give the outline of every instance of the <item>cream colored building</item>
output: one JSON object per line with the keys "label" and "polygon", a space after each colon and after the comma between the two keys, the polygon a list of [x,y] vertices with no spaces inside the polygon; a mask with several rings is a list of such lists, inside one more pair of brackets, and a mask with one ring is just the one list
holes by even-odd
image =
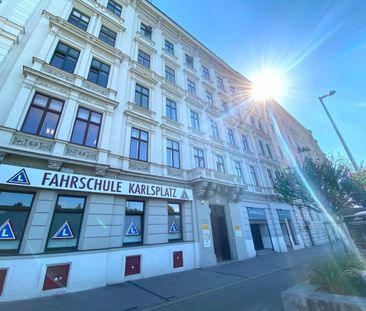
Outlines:
{"label": "cream colored building", "polygon": [[[251,109],[245,104],[249,81],[219,58],[178,25],[147,1],[110,0],[3,0],[0,5],[0,110],[0,284],[2,301],[22,299],[92,288],[139,278],[213,265],[222,260],[242,260],[264,252],[284,252],[326,242],[327,238],[322,215],[298,210],[275,200],[272,184],[276,168],[289,163],[284,149],[274,132],[266,110]],[[305,156],[318,158],[323,155],[311,134],[279,105],[273,102],[273,111],[296,159],[301,162]]]}

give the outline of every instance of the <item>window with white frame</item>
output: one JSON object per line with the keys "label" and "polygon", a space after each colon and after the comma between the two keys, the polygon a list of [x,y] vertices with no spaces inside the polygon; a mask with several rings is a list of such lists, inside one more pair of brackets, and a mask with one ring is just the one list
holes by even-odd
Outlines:
{"label": "window with white frame", "polygon": [[259,186],[259,181],[257,175],[256,168],[252,165],[250,165],[249,168],[250,175],[253,183],[255,186]]}
{"label": "window with white frame", "polygon": [[243,174],[241,165],[240,161],[237,160],[233,160],[234,164],[234,171],[236,176],[240,177],[241,181],[244,182]]}
{"label": "window with white frame", "polygon": [[262,141],[260,139],[258,142],[259,144],[261,155],[265,156],[266,153],[265,152],[264,146]]}
{"label": "window with white frame", "polygon": [[140,30],[140,34],[147,38],[147,39],[151,40],[152,38],[152,27],[145,24],[146,23],[141,23]]}
{"label": "window with white frame", "polygon": [[210,80],[210,75],[209,70],[206,66],[202,65],[202,76],[207,79]]}
{"label": "window with white frame", "polygon": [[203,168],[205,167],[204,151],[202,149],[194,147],[193,149],[194,157],[194,167]]}
{"label": "window with white frame", "polygon": [[219,155],[216,155],[216,167],[218,172],[224,173],[226,172],[224,160],[223,156]]}
{"label": "window with white frame", "polygon": [[224,90],[224,83],[222,78],[221,77],[217,77],[217,79],[218,87],[223,90]]}
{"label": "window with white frame", "polygon": [[196,95],[196,87],[194,82],[188,79],[187,81],[187,85],[188,93],[193,94],[191,95]]}
{"label": "window with white frame", "polygon": [[213,105],[213,96],[211,92],[207,90],[206,91],[206,98],[208,103],[212,105]]}
{"label": "window with white frame", "polygon": [[233,130],[229,128],[228,130],[227,128],[227,140],[228,138],[227,142],[232,145],[235,145],[235,140]]}
{"label": "window with white frame", "polygon": [[165,79],[174,84],[175,84],[175,70],[167,66],[165,66]]}
{"label": "window with white frame", "polygon": [[174,101],[168,98],[166,98],[166,117],[170,119],[170,120],[177,121],[177,103]]}
{"label": "window with white frame", "polygon": [[179,169],[180,167],[180,153],[179,142],[171,140],[172,139],[167,139],[167,165],[170,167]]}
{"label": "window with white frame", "polygon": [[222,109],[224,112],[228,112],[228,107],[227,103],[223,101],[222,104]]}
{"label": "window with white frame", "polygon": [[272,160],[273,156],[271,149],[271,146],[268,144],[266,144],[266,147],[268,156],[269,156]]}
{"label": "window with white frame", "polygon": [[215,120],[210,120],[210,123],[212,135],[214,138],[218,139],[220,138],[219,131],[218,127],[217,122],[213,121]]}
{"label": "window with white frame", "polygon": [[267,172],[268,178],[272,187],[276,186],[275,185],[275,183],[273,175],[271,170],[269,169],[267,169]]}
{"label": "window with white frame", "polygon": [[244,151],[249,152],[250,150],[250,149],[247,136],[246,135],[242,135],[242,140]]}
{"label": "window with white frame", "polygon": [[190,113],[191,123],[191,127],[196,130],[200,130],[200,127],[199,116],[197,112],[191,110]]}
{"label": "window with white frame", "polygon": [[172,55],[174,55],[174,44],[169,41],[166,38],[165,41],[165,48],[164,48],[166,52]]}
{"label": "window with white frame", "polygon": [[185,63],[189,68],[193,69],[194,67],[194,61],[193,56],[189,55],[190,54],[185,53]]}
{"label": "window with white frame", "polygon": [[138,63],[144,67],[150,69],[150,55],[147,53],[140,49],[138,51]]}

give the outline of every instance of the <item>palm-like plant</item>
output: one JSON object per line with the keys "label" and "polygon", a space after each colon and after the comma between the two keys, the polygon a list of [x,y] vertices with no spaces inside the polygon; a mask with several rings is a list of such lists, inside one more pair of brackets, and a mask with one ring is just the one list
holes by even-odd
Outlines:
{"label": "palm-like plant", "polygon": [[315,265],[308,275],[308,283],[318,286],[318,290],[336,294],[358,296],[366,296],[366,282],[363,275],[366,269],[366,266],[363,261],[356,257],[350,257],[347,256],[339,258],[333,258],[329,260],[321,262]]}

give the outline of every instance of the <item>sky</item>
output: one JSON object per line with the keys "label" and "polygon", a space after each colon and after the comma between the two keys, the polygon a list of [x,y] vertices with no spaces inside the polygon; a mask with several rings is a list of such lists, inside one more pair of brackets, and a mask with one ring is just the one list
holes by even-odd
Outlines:
{"label": "sky", "polygon": [[232,67],[251,80],[262,70],[274,70],[280,74],[284,82],[284,94],[277,101],[307,128],[311,130],[325,154],[347,156],[332,126],[320,104],[318,98],[332,90],[336,90],[336,95],[323,99],[357,162],[366,161],[366,140],[364,136],[366,131],[366,0],[221,0],[152,0],[153,4],[161,10]]}

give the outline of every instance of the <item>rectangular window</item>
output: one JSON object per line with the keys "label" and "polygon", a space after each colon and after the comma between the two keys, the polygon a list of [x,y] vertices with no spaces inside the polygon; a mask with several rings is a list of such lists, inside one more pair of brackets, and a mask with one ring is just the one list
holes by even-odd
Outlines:
{"label": "rectangular window", "polygon": [[60,195],[57,200],[57,201],[50,228],[46,249],[50,251],[53,250],[63,251],[68,250],[73,250],[77,249],[81,225],[82,221],[86,198],[77,196],[64,196]]}
{"label": "rectangular window", "polygon": [[15,252],[19,249],[32,205],[34,195],[30,193],[11,192],[5,191],[0,191],[0,225],[1,231],[0,252]]}
{"label": "rectangular window", "polygon": [[126,204],[125,220],[124,225],[124,229],[123,244],[143,244],[143,229],[144,207],[144,201],[127,201]]}
{"label": "rectangular window", "polygon": [[104,26],[102,26],[99,35],[99,39],[104,42],[113,47],[115,46],[116,36],[117,36],[116,32],[113,31]]}
{"label": "rectangular window", "polygon": [[167,66],[165,66],[165,78],[170,82],[174,84],[175,84],[175,71],[169,67]]}
{"label": "rectangular window", "polygon": [[265,156],[266,153],[265,152],[264,146],[262,141],[260,139],[258,142],[259,144],[261,155]]}
{"label": "rectangular window", "polygon": [[232,86],[231,85],[230,90],[232,96],[236,96],[236,89]]}
{"label": "rectangular window", "polygon": [[85,108],[79,107],[77,115],[74,126],[73,132],[71,138],[71,142],[73,143],[90,147],[97,147],[100,129],[102,117],[102,114]]}
{"label": "rectangular window", "polygon": [[179,143],[175,141],[168,139],[167,140],[167,164],[169,167],[178,168],[179,170],[180,166],[180,154]]}
{"label": "rectangular window", "polygon": [[212,136],[217,139],[221,138],[220,137],[217,123],[215,121],[211,120],[210,121],[211,128],[212,134]]}
{"label": "rectangular window", "polygon": [[224,160],[223,156],[219,155],[216,155],[216,167],[218,172],[226,173],[224,172],[226,172],[225,167]]}
{"label": "rectangular window", "polygon": [[194,67],[194,61],[193,56],[191,56],[186,53],[185,54],[185,63],[189,68],[193,69]]}
{"label": "rectangular window", "polygon": [[244,182],[242,170],[240,161],[234,160],[234,167],[235,175],[239,177],[240,177],[241,181]]}
{"label": "rectangular window", "polygon": [[227,135],[228,140],[227,142],[232,145],[235,145],[235,141],[234,134],[232,129],[227,129],[227,133],[228,137]]}
{"label": "rectangular window", "polygon": [[107,9],[115,14],[115,15],[120,16],[121,16],[122,10],[122,6],[116,3],[115,1],[109,0],[107,5]]}
{"label": "rectangular window", "polygon": [[212,93],[206,90],[206,98],[207,102],[211,105],[213,105],[213,97]]}
{"label": "rectangular window", "polygon": [[139,49],[138,52],[138,63],[145,67],[146,68],[150,69],[150,55]]}
{"label": "rectangular window", "polygon": [[271,185],[273,188],[275,184],[273,175],[271,170],[269,169],[267,169],[267,174]]}
{"label": "rectangular window", "polygon": [[222,108],[223,112],[228,112],[228,106],[226,102],[222,102]]}
{"label": "rectangular window", "polygon": [[207,79],[210,80],[210,76],[209,69],[207,67],[203,66],[202,67],[202,76]]}
{"label": "rectangular window", "polygon": [[169,241],[180,240],[182,240],[182,230],[181,213],[181,208],[180,204],[176,203],[168,203],[168,237]]}
{"label": "rectangular window", "polygon": [[200,128],[199,116],[197,112],[191,110],[190,112],[191,124],[192,128],[196,130],[199,130]]}
{"label": "rectangular window", "polygon": [[77,63],[80,52],[80,51],[77,50],[61,42],[59,42],[57,46],[50,62],[50,65],[70,73],[74,73],[75,68]]}
{"label": "rectangular window", "polygon": [[133,159],[143,161],[147,161],[148,159],[148,132],[144,131],[134,128],[132,128],[131,131],[130,155],[130,158]]}
{"label": "rectangular window", "polygon": [[202,149],[196,148],[195,147],[193,148],[194,154],[194,163],[195,167],[204,168],[205,166],[204,153]]}
{"label": "rectangular window", "polygon": [[140,33],[145,37],[151,40],[152,38],[152,27],[149,26],[143,23],[141,23],[140,29]]}
{"label": "rectangular window", "polygon": [[264,132],[263,128],[262,123],[259,119],[258,122],[258,127],[260,131]]}
{"label": "rectangular window", "polygon": [[266,144],[266,147],[268,155],[272,160],[273,157],[270,145],[268,144]]}
{"label": "rectangular window", "polygon": [[110,70],[110,66],[94,58],[93,57],[89,72],[87,80],[103,87],[107,87],[109,74]]}
{"label": "rectangular window", "polygon": [[173,43],[172,43],[169,41],[165,39],[165,51],[170,54],[173,55],[174,55],[174,47]]}
{"label": "rectangular window", "polygon": [[253,182],[255,186],[259,186],[259,184],[257,176],[256,170],[254,166],[249,166],[249,169],[252,181]]}
{"label": "rectangular window", "polygon": [[177,106],[176,102],[168,98],[166,98],[166,117],[174,121],[177,121]]}
{"label": "rectangular window", "polygon": [[217,79],[218,87],[223,90],[224,90],[224,83],[222,78],[220,77],[218,77]]}
{"label": "rectangular window", "polygon": [[147,109],[149,109],[149,89],[142,86],[138,84],[136,84],[135,89],[135,104],[136,104],[141,107]]}
{"label": "rectangular window", "polygon": [[59,120],[62,110],[64,102],[60,100],[38,93],[36,93],[33,98],[32,102],[25,119],[22,127],[21,131],[24,132],[44,137],[53,138],[58,125]]}
{"label": "rectangular window", "polygon": [[246,135],[242,135],[242,140],[244,151],[249,152],[250,150],[248,140]]}
{"label": "rectangular window", "polygon": [[79,11],[75,9],[73,9],[68,19],[68,22],[85,31],[86,31],[89,23],[90,18]]}
{"label": "rectangular window", "polygon": [[250,117],[250,118],[252,125],[255,130],[256,127],[255,120],[253,116]]}
{"label": "rectangular window", "polygon": [[193,95],[196,95],[196,91],[195,84],[193,81],[189,80],[187,80],[187,84],[188,92]]}

